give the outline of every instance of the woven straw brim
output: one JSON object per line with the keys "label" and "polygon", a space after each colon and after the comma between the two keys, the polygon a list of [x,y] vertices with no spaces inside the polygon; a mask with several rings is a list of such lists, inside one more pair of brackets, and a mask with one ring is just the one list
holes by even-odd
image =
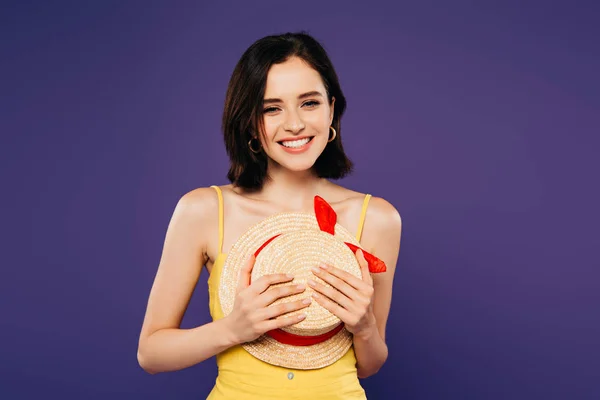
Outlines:
{"label": "woven straw brim", "polygon": [[271,364],[287,368],[306,370],[322,368],[330,365],[341,358],[350,348],[352,344],[352,335],[344,328],[331,338],[323,342],[309,346],[294,346],[281,343],[271,337],[264,335],[254,341],[243,344],[241,345],[251,354],[261,360]]}
{"label": "woven straw brim", "polygon": [[[245,232],[233,246],[228,254],[222,271],[219,294],[223,314],[227,315],[232,311],[240,269],[260,246],[276,235],[281,235],[270,242],[260,253],[256,260],[251,276],[252,282],[265,274],[280,273],[291,273],[295,275],[294,281],[283,285],[305,283],[310,278],[328,286],[330,286],[312,274],[311,267],[320,265],[324,262],[346,271],[357,277],[361,276],[360,268],[353,253],[343,242],[359,245],[354,236],[338,223],[335,227],[335,236],[321,231],[314,215],[306,213],[282,213],[270,217],[255,225]],[[272,364],[297,369],[312,369],[327,366],[343,356],[352,344],[352,338],[347,329],[343,329],[333,337],[321,343],[309,346],[294,346],[283,344],[268,336],[264,335],[252,342],[243,344],[244,348],[259,359]],[[308,315],[302,322],[281,329],[297,335],[318,335],[329,331],[340,323],[340,319],[314,301],[309,307],[280,318],[292,318],[297,314],[303,312]],[[277,300],[274,304],[296,300],[311,296],[313,289],[308,287],[303,293]]]}

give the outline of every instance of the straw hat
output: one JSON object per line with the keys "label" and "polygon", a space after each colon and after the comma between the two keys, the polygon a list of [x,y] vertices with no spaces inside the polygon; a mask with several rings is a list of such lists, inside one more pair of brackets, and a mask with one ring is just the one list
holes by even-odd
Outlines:
{"label": "straw hat", "polygon": [[[273,286],[306,283],[309,278],[329,287],[329,285],[311,273],[311,268],[326,262],[361,279],[361,270],[354,253],[360,245],[353,235],[336,221],[337,217],[333,209],[321,197],[315,196],[315,213],[279,213],[269,217],[247,230],[232,247],[223,266],[219,288],[219,298],[224,316],[232,312],[240,270],[252,254],[257,255],[251,275],[251,282],[266,274],[281,273],[292,273],[295,277],[294,281]],[[316,369],[332,364],[344,355],[352,345],[352,336],[344,327],[340,319],[317,303],[313,302],[306,308],[286,315],[290,317],[302,312],[308,314],[305,319],[293,325],[268,332],[252,342],[241,344],[247,351],[259,359],[268,363],[289,368],[302,369]],[[371,272],[384,272],[385,263],[364,251]],[[313,289],[309,285],[304,292],[275,301],[273,305],[297,300],[311,296]]]}

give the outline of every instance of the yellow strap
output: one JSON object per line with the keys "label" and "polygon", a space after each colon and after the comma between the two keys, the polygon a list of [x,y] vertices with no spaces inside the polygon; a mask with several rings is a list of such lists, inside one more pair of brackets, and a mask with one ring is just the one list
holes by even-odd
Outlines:
{"label": "yellow strap", "polygon": [[368,194],[367,194],[364,199],[361,214],[358,228],[356,236],[356,238],[359,242],[361,240],[362,232],[366,216],[366,213],[369,201],[372,195]]}
{"label": "yellow strap", "polygon": [[218,250],[220,254],[222,250],[223,240],[223,200],[222,193],[220,187],[213,185],[214,186],[210,186],[215,189],[217,193],[218,197],[219,207],[218,215],[219,213],[219,239]]}

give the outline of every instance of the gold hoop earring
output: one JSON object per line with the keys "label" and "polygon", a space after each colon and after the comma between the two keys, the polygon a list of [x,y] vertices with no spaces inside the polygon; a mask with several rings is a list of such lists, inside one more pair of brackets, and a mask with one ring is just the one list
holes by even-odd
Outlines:
{"label": "gold hoop earring", "polygon": [[[260,143],[257,138],[252,137],[248,143],[248,144],[250,151],[256,154],[258,154],[260,151]],[[252,146],[252,141],[255,140],[258,142],[258,150],[255,150]]]}
{"label": "gold hoop earring", "polygon": [[330,139],[328,139],[328,143],[331,143],[336,138],[337,134],[336,130],[335,130],[331,125],[329,129],[333,132],[333,137]]}

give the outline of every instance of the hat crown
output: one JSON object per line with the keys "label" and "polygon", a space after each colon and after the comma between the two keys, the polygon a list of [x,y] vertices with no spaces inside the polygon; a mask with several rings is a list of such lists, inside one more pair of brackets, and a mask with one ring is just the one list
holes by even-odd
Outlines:
{"label": "hat crown", "polygon": [[[309,278],[327,287],[331,286],[313,274],[311,269],[324,263],[335,266],[357,277],[361,276],[360,268],[352,251],[345,245],[344,241],[328,233],[315,229],[304,229],[286,233],[278,236],[270,242],[257,256],[251,277],[252,281],[268,274],[287,273],[294,275],[293,281],[271,286],[270,291],[280,286],[306,284]],[[296,324],[281,329],[287,332],[304,336],[315,336],[328,332],[341,323],[340,319],[318,303],[313,301],[307,308],[287,314],[287,317],[292,317],[300,313],[306,313],[306,318]],[[309,285],[304,292],[276,300],[272,305],[291,302],[311,297],[313,290]]]}

